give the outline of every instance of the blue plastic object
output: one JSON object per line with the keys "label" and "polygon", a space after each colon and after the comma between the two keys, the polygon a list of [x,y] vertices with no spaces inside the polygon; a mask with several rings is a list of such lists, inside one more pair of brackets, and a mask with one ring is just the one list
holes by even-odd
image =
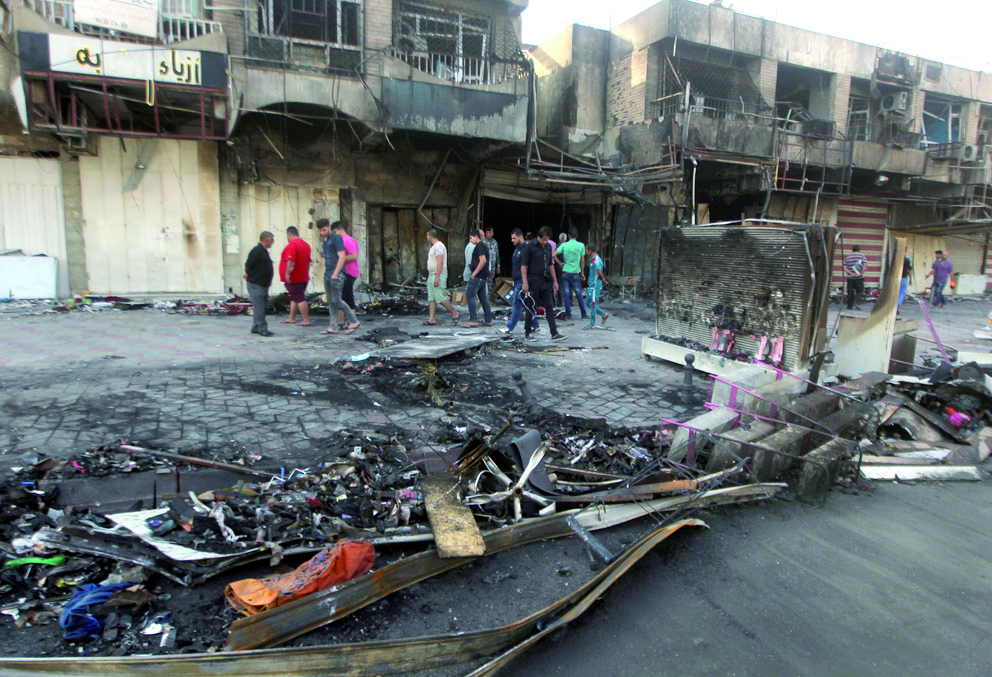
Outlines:
{"label": "blue plastic object", "polygon": [[97,638],[102,634],[102,621],[88,612],[88,607],[92,605],[103,604],[115,591],[135,585],[132,583],[99,585],[95,584],[85,584],[77,588],[72,597],[63,608],[60,618],[60,625],[64,631],[64,639],[74,641]]}

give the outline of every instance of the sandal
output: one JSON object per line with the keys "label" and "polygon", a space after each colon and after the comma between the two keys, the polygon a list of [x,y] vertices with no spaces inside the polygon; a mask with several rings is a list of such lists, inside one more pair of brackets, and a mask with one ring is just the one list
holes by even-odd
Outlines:
{"label": "sandal", "polygon": [[283,324],[297,324],[295,320],[292,321],[288,319],[285,319],[280,322]]}
{"label": "sandal", "polygon": [[451,325],[453,326],[457,326],[459,322],[460,318],[460,314],[458,314],[451,319]]}
{"label": "sandal", "polygon": [[423,321],[421,326],[435,326],[439,323],[435,322]]}
{"label": "sandal", "polygon": [[475,328],[480,326],[481,325],[477,322],[473,322],[471,321],[462,325],[466,328]]}
{"label": "sandal", "polygon": [[297,326],[306,327],[312,326],[312,323],[308,323],[310,322],[305,323],[302,322],[297,324],[299,325]]}
{"label": "sandal", "polygon": [[341,333],[337,330],[335,330],[328,328],[326,329],[321,331],[320,334],[329,335],[335,335]]}

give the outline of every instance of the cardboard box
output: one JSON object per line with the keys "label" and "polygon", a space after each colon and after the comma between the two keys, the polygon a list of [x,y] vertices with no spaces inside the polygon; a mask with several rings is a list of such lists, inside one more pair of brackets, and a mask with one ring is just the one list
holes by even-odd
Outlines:
{"label": "cardboard box", "polygon": [[497,297],[505,303],[512,306],[513,296],[513,289],[514,287],[512,283],[506,283],[505,278],[501,278],[503,282],[496,292]]}

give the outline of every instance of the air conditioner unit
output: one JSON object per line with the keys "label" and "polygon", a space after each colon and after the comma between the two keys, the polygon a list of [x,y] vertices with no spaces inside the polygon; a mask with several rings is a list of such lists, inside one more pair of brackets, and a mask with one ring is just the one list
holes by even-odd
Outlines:
{"label": "air conditioner unit", "polygon": [[909,104],[909,93],[905,91],[887,94],[882,97],[880,106],[883,113],[890,114],[903,114],[908,110]]}
{"label": "air conditioner unit", "polygon": [[93,154],[93,150],[90,146],[87,135],[62,135],[62,138],[66,152],[70,154]]}
{"label": "air conditioner unit", "polygon": [[963,162],[975,162],[980,160],[980,152],[981,146],[966,144],[961,147],[960,155],[958,159]]}

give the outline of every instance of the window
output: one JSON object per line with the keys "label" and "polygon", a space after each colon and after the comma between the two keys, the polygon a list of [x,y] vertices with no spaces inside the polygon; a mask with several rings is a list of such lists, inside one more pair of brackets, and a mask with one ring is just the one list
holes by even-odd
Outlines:
{"label": "window", "polygon": [[867,141],[871,141],[871,103],[869,99],[861,97],[851,96],[849,100],[848,123],[847,132],[848,137],[854,140]]}
{"label": "window", "polygon": [[360,3],[349,0],[263,0],[258,7],[258,32],[269,35],[280,36],[310,41],[351,46],[360,46],[359,25],[359,13]]}
{"label": "window", "polygon": [[400,9],[394,40],[402,58],[419,69],[445,79],[460,82],[480,83],[485,81],[486,58],[488,54],[491,27],[489,19],[425,5],[403,2]]}
{"label": "window", "polygon": [[923,120],[925,141],[929,144],[945,144],[961,141],[962,131],[961,113],[962,109],[961,104],[939,99],[933,99],[927,95],[924,103]]}
{"label": "window", "polygon": [[942,69],[942,64],[938,63],[927,63],[925,67],[925,76],[928,81],[939,82],[941,77]]}

